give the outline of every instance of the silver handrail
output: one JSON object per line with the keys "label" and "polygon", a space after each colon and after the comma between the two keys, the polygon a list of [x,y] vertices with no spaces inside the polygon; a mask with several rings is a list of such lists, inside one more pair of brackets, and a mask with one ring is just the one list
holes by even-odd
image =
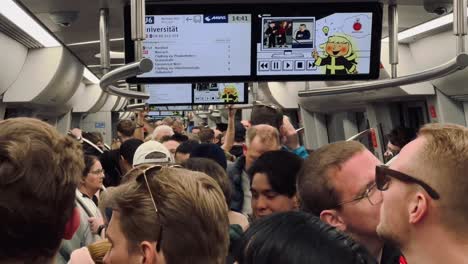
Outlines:
{"label": "silver handrail", "polygon": [[104,92],[119,96],[138,99],[147,99],[151,96],[149,94],[141,92],[128,90],[123,90],[114,86],[118,81],[124,79],[148,72],[152,70],[153,64],[151,60],[143,57],[140,61],[127,64],[116,69],[106,74],[101,78],[100,85]]}
{"label": "silver handrail", "polygon": [[131,110],[140,109],[144,109],[146,105],[145,103],[139,103],[135,104],[127,105],[125,108],[125,110]]}
{"label": "silver handrail", "polygon": [[430,80],[437,79],[463,69],[468,66],[468,54],[464,53],[460,53],[455,58],[444,64],[421,72],[397,78],[391,79],[374,81],[331,87],[326,87],[305,91],[301,91],[298,93],[299,97],[305,97],[323,95],[333,95],[348,92],[359,92],[377,89],[389,88],[397,86],[407,85]]}

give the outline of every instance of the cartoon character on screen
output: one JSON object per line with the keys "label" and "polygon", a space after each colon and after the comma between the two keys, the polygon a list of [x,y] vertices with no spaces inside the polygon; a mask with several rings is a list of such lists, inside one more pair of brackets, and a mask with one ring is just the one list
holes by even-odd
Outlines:
{"label": "cartoon character on screen", "polygon": [[222,98],[225,103],[234,103],[238,102],[239,98],[239,96],[237,88],[233,85],[229,85],[224,88],[222,93],[220,97]]}
{"label": "cartoon character on screen", "polygon": [[327,42],[319,46],[324,50],[325,57],[320,57],[317,51],[315,49],[312,53],[312,55],[315,60],[314,64],[317,66],[322,66],[326,67],[326,75],[333,75],[357,74],[357,56],[349,39],[345,37],[341,36],[330,36]]}

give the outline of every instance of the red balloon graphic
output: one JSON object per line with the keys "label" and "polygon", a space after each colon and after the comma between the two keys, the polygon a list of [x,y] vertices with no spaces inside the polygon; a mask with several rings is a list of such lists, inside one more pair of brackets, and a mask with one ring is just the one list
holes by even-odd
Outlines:
{"label": "red balloon graphic", "polygon": [[353,25],[353,29],[356,31],[360,31],[362,29],[362,25],[359,21],[358,19]]}

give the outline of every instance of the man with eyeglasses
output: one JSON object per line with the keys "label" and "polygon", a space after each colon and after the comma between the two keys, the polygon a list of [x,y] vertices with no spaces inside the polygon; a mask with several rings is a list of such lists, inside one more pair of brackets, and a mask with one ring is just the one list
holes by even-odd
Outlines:
{"label": "man with eyeglasses", "polygon": [[382,163],[358,141],[343,141],[327,145],[316,150],[305,162],[297,177],[298,196],[303,210],[319,216],[321,220],[348,234],[355,240],[367,248],[380,264],[400,264],[400,255],[399,251],[384,245],[383,241],[377,236],[376,229],[379,222],[380,207],[382,200],[382,193],[376,189],[375,180],[375,167]]}
{"label": "man with eyeglasses", "polygon": [[383,190],[383,201],[380,213],[380,222],[377,228],[377,233],[383,238],[399,246],[409,263],[468,263],[468,204],[465,198],[468,191],[468,128],[456,125],[429,124],[425,126],[420,130],[418,138],[408,144],[402,149],[398,158],[389,167],[383,166],[376,166],[376,182],[378,189]]}

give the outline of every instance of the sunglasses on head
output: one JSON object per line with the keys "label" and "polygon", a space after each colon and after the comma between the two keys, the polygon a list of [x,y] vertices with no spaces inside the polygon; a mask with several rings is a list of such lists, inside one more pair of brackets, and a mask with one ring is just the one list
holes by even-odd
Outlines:
{"label": "sunglasses on head", "polygon": [[178,165],[154,165],[142,171],[142,173],[136,178],[137,182],[141,182],[144,181],[148,190],[150,197],[158,218],[160,227],[159,234],[159,239],[158,237],[156,248],[157,252],[159,252],[161,248],[162,234],[163,228],[161,219],[158,208],[157,207],[148,181],[148,177],[155,177],[156,174],[164,168],[182,168],[182,166]]}
{"label": "sunglasses on head", "polygon": [[380,165],[376,167],[376,177],[375,181],[378,190],[384,191],[388,189],[392,177],[403,182],[408,183],[412,183],[417,184],[423,188],[427,192],[431,198],[435,200],[440,199],[440,195],[431,187],[423,181],[411,176],[395,170],[390,169],[387,165]]}
{"label": "sunglasses on head", "polygon": [[272,104],[268,104],[261,101],[254,101],[253,104],[254,107],[265,107],[270,108],[276,110],[280,110],[279,106]]}

